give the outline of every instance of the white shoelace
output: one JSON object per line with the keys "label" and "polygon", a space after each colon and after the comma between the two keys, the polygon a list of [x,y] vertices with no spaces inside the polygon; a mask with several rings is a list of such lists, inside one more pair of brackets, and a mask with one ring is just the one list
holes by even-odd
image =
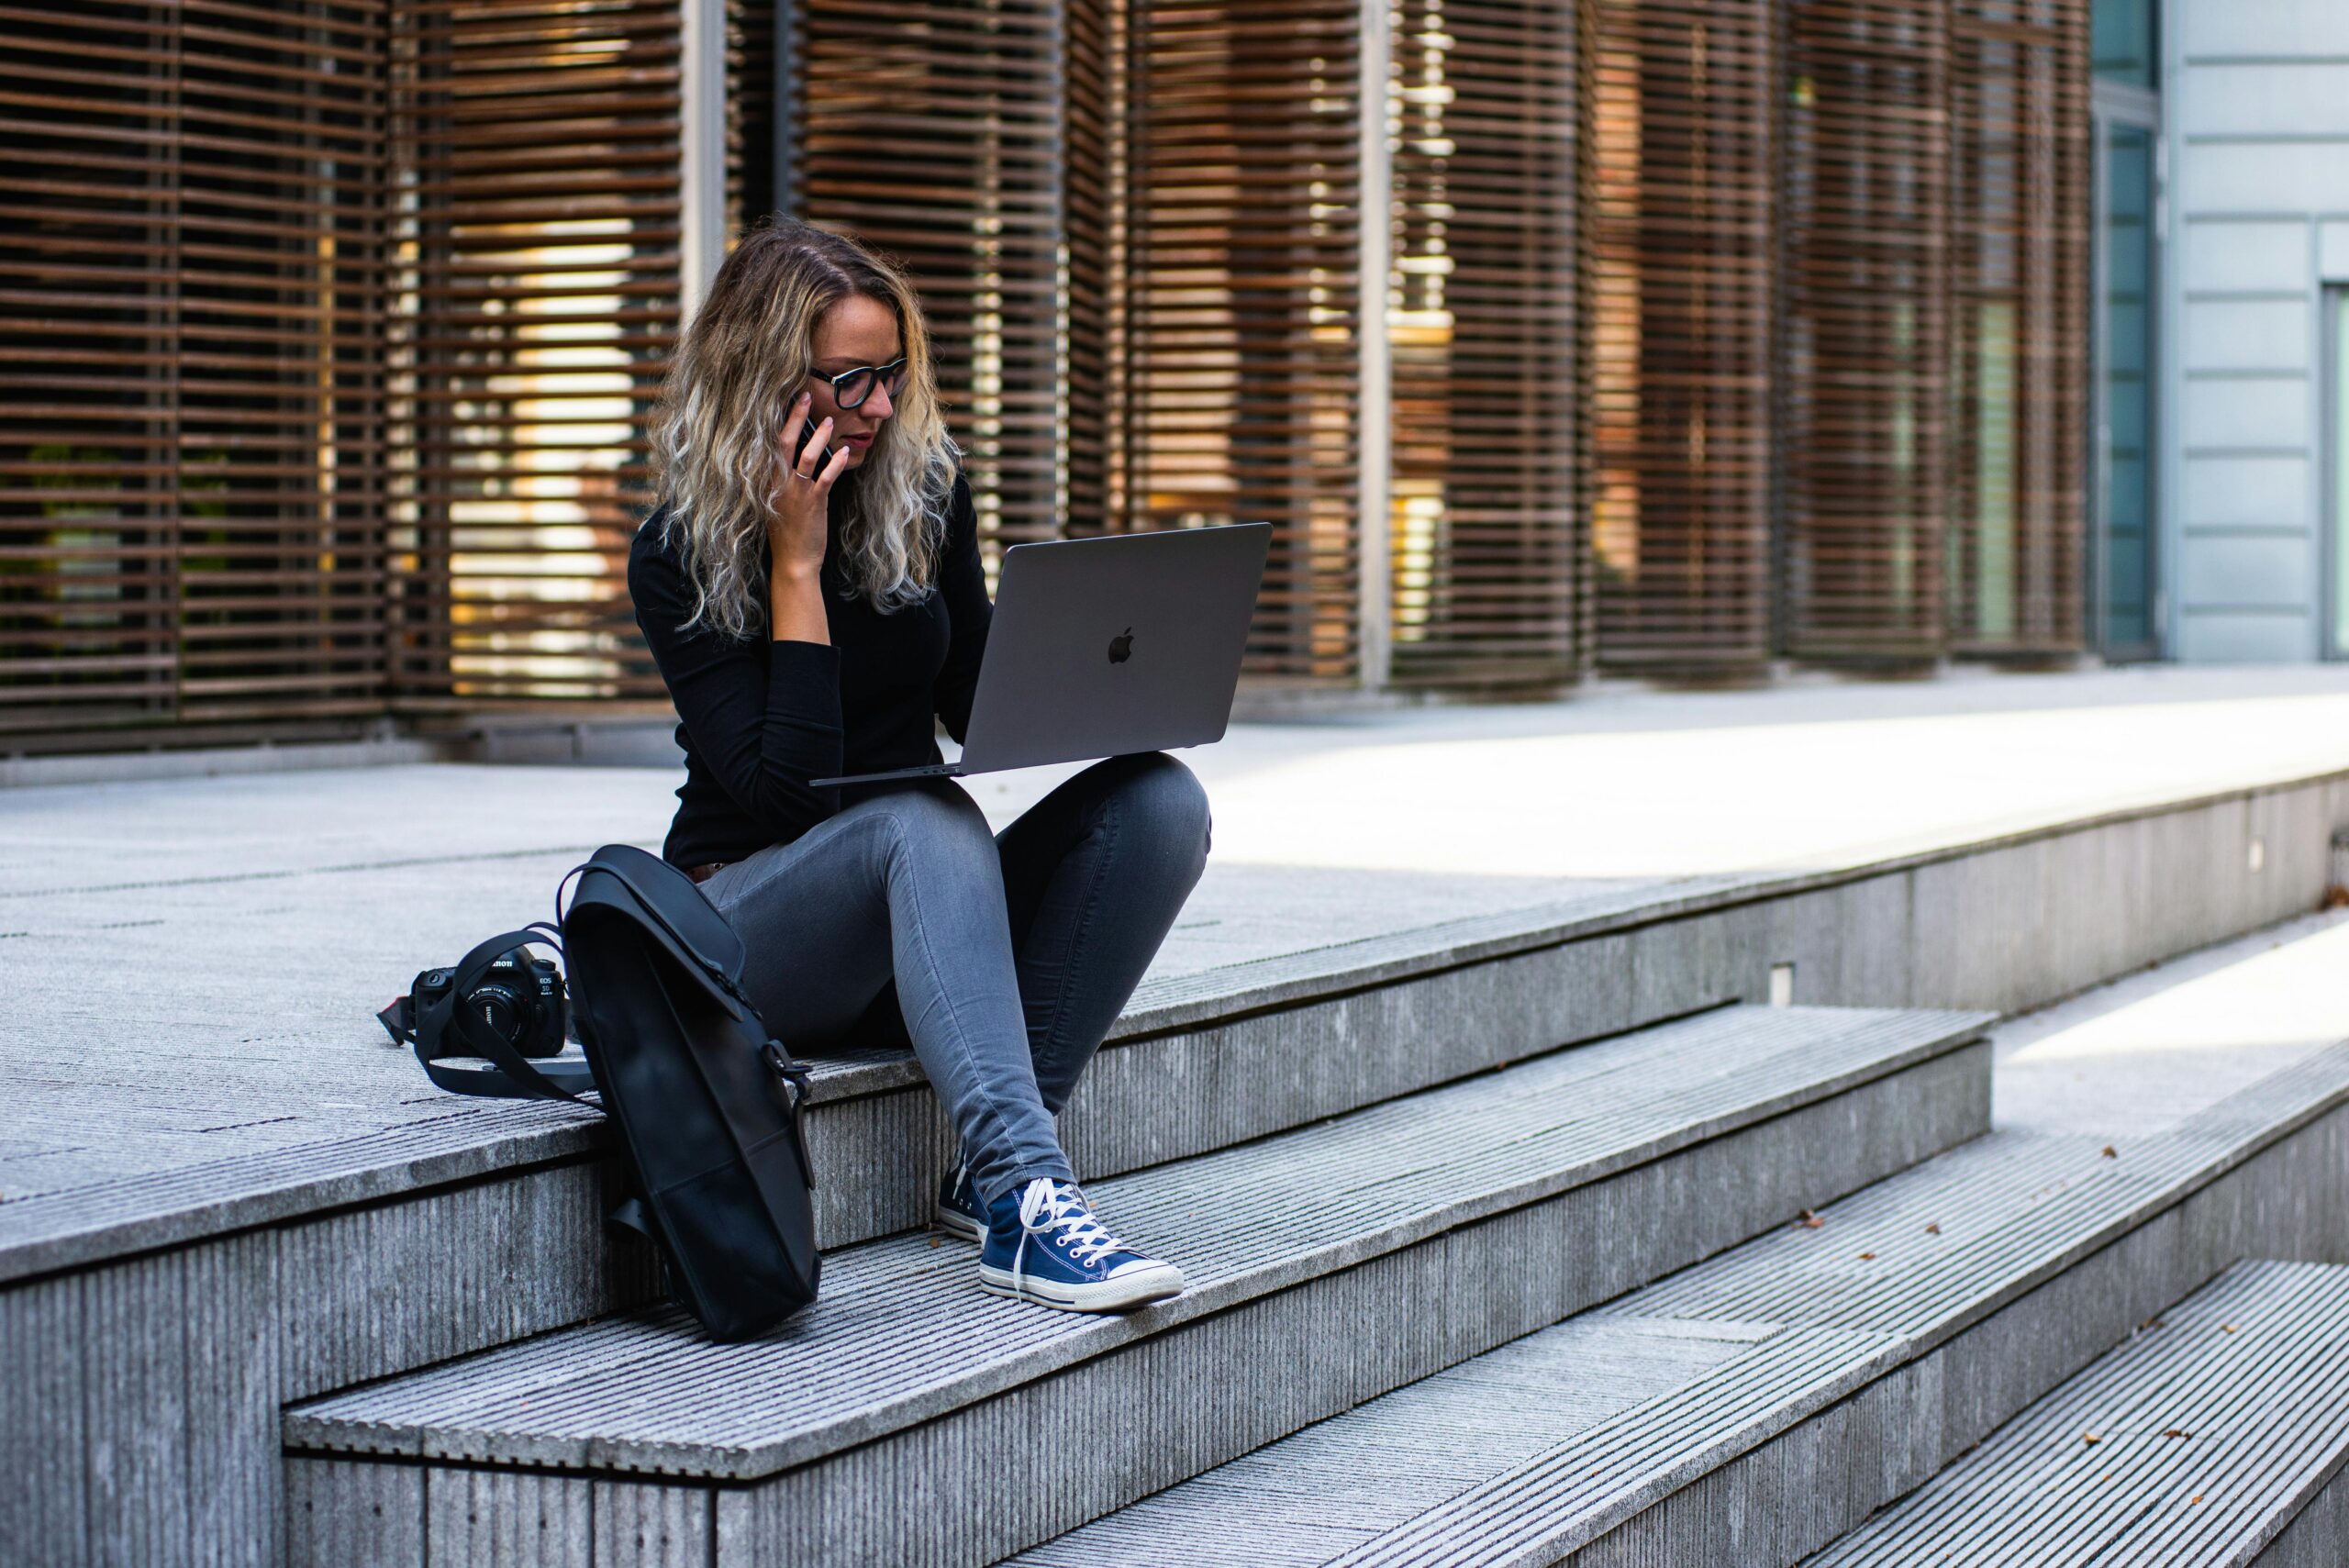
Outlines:
{"label": "white shoelace", "polygon": [[1066,1237],[1065,1251],[1080,1265],[1091,1265],[1108,1253],[1124,1250],[1121,1243],[1095,1219],[1078,1186],[1044,1178],[1031,1180],[1023,1190],[1019,1209],[1023,1233],[1013,1264],[1014,1278],[1022,1277],[1025,1251],[1030,1237],[1044,1237],[1057,1230]]}

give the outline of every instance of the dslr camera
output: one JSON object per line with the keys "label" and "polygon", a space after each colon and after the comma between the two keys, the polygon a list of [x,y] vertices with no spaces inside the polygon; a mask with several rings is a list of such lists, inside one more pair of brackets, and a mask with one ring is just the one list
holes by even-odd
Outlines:
{"label": "dslr camera", "polygon": [[[524,1057],[545,1058],[560,1054],[570,1031],[570,1011],[565,984],[555,962],[532,956],[527,949],[516,948],[498,957],[457,1004]],[[447,995],[457,972],[452,968],[435,968],[416,975],[409,998],[416,1018]],[[463,1037],[451,1036],[450,1044],[457,1044]]]}

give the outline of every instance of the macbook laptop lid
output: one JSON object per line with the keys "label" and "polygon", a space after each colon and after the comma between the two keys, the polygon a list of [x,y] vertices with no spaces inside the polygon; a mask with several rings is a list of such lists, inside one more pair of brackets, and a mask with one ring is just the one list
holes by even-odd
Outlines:
{"label": "macbook laptop lid", "polygon": [[813,782],[819,785],[980,773],[1213,743],[1225,732],[1269,547],[1270,524],[1252,523],[1022,544],[1006,550],[999,573],[994,612],[961,758],[956,762]]}

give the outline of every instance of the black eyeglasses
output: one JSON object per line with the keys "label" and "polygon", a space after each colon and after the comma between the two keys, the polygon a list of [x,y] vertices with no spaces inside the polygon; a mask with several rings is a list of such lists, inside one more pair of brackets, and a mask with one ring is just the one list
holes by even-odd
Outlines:
{"label": "black eyeglasses", "polygon": [[829,376],[816,373],[817,378],[829,382],[837,406],[843,411],[855,409],[866,400],[876,384],[883,385],[893,399],[900,393],[907,376],[906,357],[902,356],[885,365],[858,367]]}

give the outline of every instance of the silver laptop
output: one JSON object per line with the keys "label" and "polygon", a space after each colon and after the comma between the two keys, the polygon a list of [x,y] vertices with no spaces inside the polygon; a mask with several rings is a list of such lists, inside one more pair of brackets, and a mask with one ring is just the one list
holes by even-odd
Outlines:
{"label": "silver laptop", "polygon": [[1213,743],[1225,733],[1272,532],[1269,523],[1253,523],[1024,544],[1007,550],[1001,562],[994,612],[961,757],[954,762],[811,782],[818,786],[967,774]]}

